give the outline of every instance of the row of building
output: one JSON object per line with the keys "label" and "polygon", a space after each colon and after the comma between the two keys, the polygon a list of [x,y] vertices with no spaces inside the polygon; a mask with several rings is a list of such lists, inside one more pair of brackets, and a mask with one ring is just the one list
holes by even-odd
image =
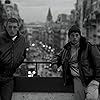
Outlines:
{"label": "row of building", "polygon": [[4,29],[4,25],[6,24],[6,20],[11,17],[16,17],[17,18],[19,22],[20,30],[23,34],[24,31],[24,27],[23,29],[24,25],[24,21],[20,16],[18,6],[16,3],[13,3],[9,0],[5,0],[4,2],[1,0],[0,1],[0,31],[3,31]]}
{"label": "row of building", "polygon": [[81,28],[82,34],[82,35],[87,37],[88,40],[97,44],[100,44],[100,0],[77,0],[75,6],[75,10],[74,8],[71,12],[71,16],[72,20],[71,24],[76,22],[79,26]]}
{"label": "row of building", "polygon": [[31,45],[34,41],[38,41],[37,40],[43,43],[46,47],[47,44],[49,48],[50,45],[50,47],[55,49],[55,52],[59,52],[60,49],[65,45],[68,40],[67,39],[67,33],[70,23],[69,25],[70,21],[70,16],[66,14],[60,14],[58,15],[56,20],[54,22],[52,12],[50,7],[48,10],[47,16],[46,19],[47,20],[43,23],[37,23],[39,24],[35,23],[32,23],[26,24],[27,29],[27,33],[29,33],[28,36],[28,40],[32,40],[30,42]]}

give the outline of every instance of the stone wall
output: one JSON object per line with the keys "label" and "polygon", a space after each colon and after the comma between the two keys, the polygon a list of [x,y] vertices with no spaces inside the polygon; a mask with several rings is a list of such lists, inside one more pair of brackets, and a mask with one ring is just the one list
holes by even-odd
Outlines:
{"label": "stone wall", "polygon": [[32,92],[19,92],[17,93],[18,92],[14,93],[13,94],[12,100],[74,100],[74,94],[72,93],[38,93],[34,92],[36,93]]}

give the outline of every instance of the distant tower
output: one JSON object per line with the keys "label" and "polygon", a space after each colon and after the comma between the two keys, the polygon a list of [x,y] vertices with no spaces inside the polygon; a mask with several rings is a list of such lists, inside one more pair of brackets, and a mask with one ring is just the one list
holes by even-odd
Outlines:
{"label": "distant tower", "polygon": [[47,18],[47,22],[52,22],[52,16],[50,8],[49,7]]}

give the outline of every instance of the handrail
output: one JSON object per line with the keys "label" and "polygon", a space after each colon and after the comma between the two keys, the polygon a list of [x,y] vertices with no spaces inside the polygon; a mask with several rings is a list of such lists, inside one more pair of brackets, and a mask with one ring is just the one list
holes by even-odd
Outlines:
{"label": "handrail", "polygon": [[22,63],[36,63],[36,76],[38,74],[37,65],[39,63],[52,63],[50,62],[39,62],[38,60],[38,62],[26,61]]}
{"label": "handrail", "polygon": [[[47,61],[36,61],[36,62],[35,61],[24,61],[22,65],[25,64],[26,66],[28,66],[28,64],[33,64],[35,66],[35,72],[37,73],[35,74],[36,77],[38,75],[38,68],[40,67],[38,66],[39,64],[43,64],[43,68],[46,69],[44,68],[45,64],[47,66],[50,68],[49,66],[52,66],[50,65],[51,63],[50,61],[47,62]],[[48,71],[51,71],[51,69],[49,69],[47,67]],[[27,67],[29,69],[29,67]],[[23,71],[23,68],[22,71]],[[20,68],[22,68],[20,67]],[[41,67],[41,66],[40,66]],[[31,69],[31,68],[30,68]],[[44,75],[44,74],[43,74]]]}

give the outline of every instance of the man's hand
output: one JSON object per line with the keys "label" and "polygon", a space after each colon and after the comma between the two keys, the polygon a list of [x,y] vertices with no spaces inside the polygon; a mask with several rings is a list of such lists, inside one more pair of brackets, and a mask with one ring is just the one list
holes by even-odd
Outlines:
{"label": "man's hand", "polygon": [[98,100],[99,92],[98,88],[99,86],[99,82],[98,82],[94,80],[92,80],[89,84],[87,88],[86,100]]}
{"label": "man's hand", "polygon": [[52,66],[52,70],[53,72],[57,72],[58,67],[57,64],[55,64]]}

